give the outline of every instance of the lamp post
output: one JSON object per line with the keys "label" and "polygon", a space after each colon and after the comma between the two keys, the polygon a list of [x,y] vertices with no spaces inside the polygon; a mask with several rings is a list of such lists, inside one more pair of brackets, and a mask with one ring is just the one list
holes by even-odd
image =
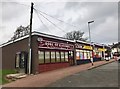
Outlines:
{"label": "lamp post", "polygon": [[[91,45],[91,36],[90,27],[90,23],[93,23],[95,21],[89,21],[88,24],[89,36],[90,47],[92,48]],[[93,67],[93,59],[90,55],[90,59]],[[92,53],[93,55],[93,50]]]}
{"label": "lamp post", "polygon": [[89,36],[89,41],[91,45],[91,36],[90,27],[90,23],[93,23],[95,21],[89,21],[88,24]]}
{"label": "lamp post", "polygon": [[103,58],[105,61],[105,45],[103,43],[103,50],[104,48],[103,53]]}

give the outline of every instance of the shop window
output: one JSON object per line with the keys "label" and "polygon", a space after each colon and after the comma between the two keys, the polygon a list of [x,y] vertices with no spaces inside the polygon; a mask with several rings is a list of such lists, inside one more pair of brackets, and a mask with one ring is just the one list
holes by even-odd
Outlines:
{"label": "shop window", "polygon": [[49,51],[45,51],[45,63],[50,63],[50,52]]}
{"label": "shop window", "polygon": [[99,57],[102,57],[102,52],[99,52]]}
{"label": "shop window", "polygon": [[87,54],[85,50],[84,51],[84,59],[87,59]]}
{"label": "shop window", "polygon": [[86,57],[87,55],[86,59],[89,59],[89,51],[86,51]]}
{"label": "shop window", "polygon": [[60,62],[60,52],[56,52],[56,62]]}
{"label": "shop window", "polygon": [[44,51],[38,51],[38,56],[39,62],[40,64],[44,63]]}
{"label": "shop window", "polygon": [[16,56],[16,68],[19,68],[19,65],[20,57],[18,53]]}
{"label": "shop window", "polygon": [[90,59],[90,51],[88,51],[88,59]]}
{"label": "shop window", "polygon": [[61,52],[61,62],[64,62],[65,59],[64,52]]}
{"label": "shop window", "polygon": [[68,52],[65,52],[65,61],[69,62],[68,61]]}
{"label": "shop window", "polygon": [[83,50],[80,50],[80,59],[84,59],[83,54]]}
{"label": "shop window", "polygon": [[90,51],[90,57],[93,57],[94,55],[92,51]]}
{"label": "shop window", "polygon": [[69,51],[69,56],[73,56],[73,55],[72,51]]}
{"label": "shop window", "polygon": [[96,55],[95,55],[97,59],[99,56],[99,52],[96,52]]}
{"label": "shop window", "polygon": [[77,52],[76,53],[76,59],[79,60],[80,59],[80,55],[79,51]]}
{"label": "shop window", "polygon": [[71,55],[73,58],[73,52],[71,50]]}
{"label": "shop window", "polygon": [[55,61],[55,52],[51,52],[51,63],[54,63]]}

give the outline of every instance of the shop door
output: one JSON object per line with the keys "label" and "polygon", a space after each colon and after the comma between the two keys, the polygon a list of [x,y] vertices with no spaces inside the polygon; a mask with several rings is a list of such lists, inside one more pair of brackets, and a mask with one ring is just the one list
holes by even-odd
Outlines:
{"label": "shop door", "polygon": [[27,54],[26,52],[19,52],[17,53],[16,54],[16,63],[15,67],[16,65],[16,70],[20,73],[27,73],[27,57],[28,59]]}
{"label": "shop door", "polygon": [[69,63],[71,66],[75,64],[74,63],[73,51],[69,51]]}

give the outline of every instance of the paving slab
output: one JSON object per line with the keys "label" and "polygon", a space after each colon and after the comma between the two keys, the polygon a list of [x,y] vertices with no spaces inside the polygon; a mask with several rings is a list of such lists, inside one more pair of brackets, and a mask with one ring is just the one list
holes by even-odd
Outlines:
{"label": "paving slab", "polygon": [[36,75],[30,75],[25,78],[17,80],[13,82],[3,85],[2,87],[44,87],[58,80],[70,75],[80,72],[96,67],[100,67],[98,66],[106,64],[112,62],[116,61],[113,59],[112,59],[109,61],[102,61],[94,62],[94,67],[90,67],[92,66],[91,63],[79,65],[72,66],[65,68],[55,70],[41,73]]}

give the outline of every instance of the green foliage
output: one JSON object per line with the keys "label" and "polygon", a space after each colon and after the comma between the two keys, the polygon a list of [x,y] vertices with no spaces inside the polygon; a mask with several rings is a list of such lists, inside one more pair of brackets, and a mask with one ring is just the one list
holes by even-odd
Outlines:
{"label": "green foliage", "polygon": [[10,82],[5,79],[6,75],[11,74],[13,74],[17,72],[14,70],[0,70],[0,85],[3,84]]}
{"label": "green foliage", "polygon": [[64,37],[70,40],[74,40],[87,41],[87,38],[83,38],[84,32],[78,31],[73,31],[66,33]]}

